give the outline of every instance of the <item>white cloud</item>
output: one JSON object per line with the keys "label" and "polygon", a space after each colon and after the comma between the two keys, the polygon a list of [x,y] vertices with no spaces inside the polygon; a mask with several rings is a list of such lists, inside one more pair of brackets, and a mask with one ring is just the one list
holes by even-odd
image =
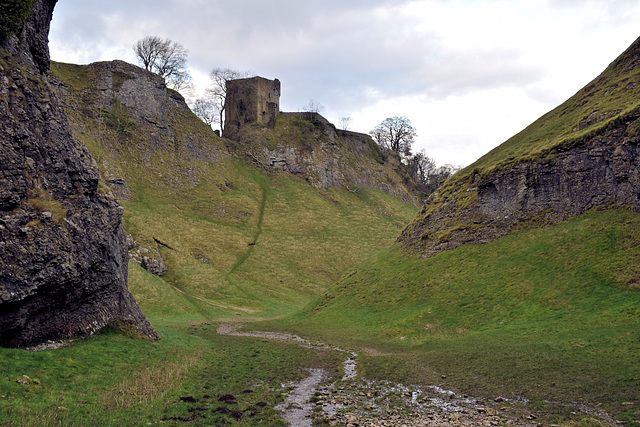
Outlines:
{"label": "white cloud", "polygon": [[281,108],[296,111],[312,98],[325,105],[328,118],[353,117],[352,130],[366,132],[386,117],[405,114],[419,131],[419,144],[440,163],[468,164],[567,98],[598,74],[638,36],[631,16],[638,16],[640,5],[630,0],[356,0],[261,1],[255,0],[168,0],[158,1],[90,0],[61,0],[56,7],[50,40],[53,60],[82,63],[100,60],[123,59],[134,63],[132,43],[148,34],[169,37],[189,49],[189,65],[199,85],[206,84],[208,71],[215,66],[249,70],[269,78],[279,78],[282,83]]}

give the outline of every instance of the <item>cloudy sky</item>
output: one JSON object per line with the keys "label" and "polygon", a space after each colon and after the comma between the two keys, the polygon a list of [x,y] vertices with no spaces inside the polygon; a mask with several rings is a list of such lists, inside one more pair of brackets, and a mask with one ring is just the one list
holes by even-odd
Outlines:
{"label": "cloudy sky", "polygon": [[250,70],[259,75],[282,81],[281,110],[298,112],[313,99],[324,106],[324,115],[336,124],[341,116],[352,117],[350,129],[366,133],[388,116],[407,116],[419,133],[413,150],[423,150],[439,164],[468,165],[576,92],[595,77],[639,36],[640,2],[634,0],[210,0],[58,0],[49,38],[53,60],[80,64],[116,59],[136,63],[131,46],[143,36],[156,35],[177,41],[189,50],[188,65],[199,90],[208,85],[208,72],[215,67]]}

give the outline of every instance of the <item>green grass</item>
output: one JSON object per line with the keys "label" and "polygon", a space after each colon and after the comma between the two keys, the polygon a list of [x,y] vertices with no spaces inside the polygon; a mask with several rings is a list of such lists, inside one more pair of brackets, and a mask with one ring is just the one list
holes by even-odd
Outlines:
{"label": "green grass", "polygon": [[[161,279],[153,279],[202,299],[199,304],[206,315],[214,318],[223,314],[266,317],[292,312],[300,308],[333,283],[350,267],[392,243],[402,226],[414,213],[414,209],[378,191],[363,191],[358,196],[342,189],[315,191],[303,181],[286,174],[265,177],[238,165],[243,174],[234,182],[235,194],[224,195],[218,199],[210,196],[199,200],[192,191],[191,198],[169,197],[163,200],[156,196],[152,199],[148,195],[125,203],[125,229],[146,247],[155,247],[152,237],[169,245],[172,249],[160,248],[169,270]],[[216,210],[209,214],[198,208],[205,205],[212,209],[225,209],[226,216],[216,218]],[[204,256],[210,260],[207,264],[198,260]]]}
{"label": "green grass", "polygon": [[[460,179],[476,170],[482,174],[488,174],[494,169],[504,169],[520,162],[535,158],[554,156],[554,149],[582,140],[589,141],[589,135],[601,129],[618,118],[638,109],[640,89],[640,68],[632,66],[636,54],[632,45],[599,76],[558,107],[549,112],[465,169],[459,175]],[[593,124],[586,126],[590,122],[586,121],[593,113]]]}
{"label": "green grass", "polygon": [[638,356],[640,348],[640,264],[639,215],[625,210],[595,211],[550,228],[525,230],[484,245],[470,245],[423,260],[405,255],[398,246],[377,255],[344,277],[339,284],[299,314],[264,327],[284,327],[346,346],[355,346],[362,352],[365,375],[406,381],[433,382],[444,374],[450,387],[487,398],[499,396],[530,399],[535,410],[551,414],[550,420],[565,419],[575,407],[569,402],[585,402],[604,409],[626,421],[637,419],[636,406],[626,406],[622,402],[640,402],[640,367]]}
{"label": "green grass", "polygon": [[[32,352],[22,350],[0,349],[0,424],[7,426],[40,425],[71,425],[134,426],[161,422],[166,425],[177,425],[190,420],[209,425],[219,424],[285,426],[274,406],[282,400],[283,382],[297,380],[306,375],[304,368],[321,367],[335,373],[339,355],[301,348],[294,344],[216,335],[214,325],[197,323],[191,326],[164,326],[160,320],[151,318],[164,340],[156,343],[126,337],[113,331],[107,331],[56,350]],[[234,395],[235,403],[219,401],[223,395]],[[26,374],[33,384],[24,385],[17,383]]]}
{"label": "green grass", "polygon": [[[640,402],[640,261],[639,215],[625,210],[594,211],[549,228],[521,229],[490,244],[464,246],[424,260],[404,253],[393,241],[415,214],[415,209],[380,191],[360,188],[355,193],[344,189],[317,189],[292,174],[270,172],[226,154],[225,143],[187,111],[176,109],[166,118],[175,133],[159,137],[157,146],[146,136],[140,122],[135,132],[123,133],[109,126],[95,104],[92,69],[54,63],[53,72],[68,83],[78,102],[69,114],[78,139],[88,147],[105,176],[124,177],[131,193],[123,202],[125,230],[141,245],[161,252],[169,271],[159,278],[130,262],[129,288],[164,340],[157,343],[135,340],[109,331],[58,350],[38,354],[0,348],[0,418],[10,424],[127,425],[163,421],[178,424],[180,418],[211,424],[229,422],[242,411],[240,424],[284,425],[272,407],[282,399],[280,382],[301,378],[304,367],[323,366],[335,371],[339,353],[320,353],[286,343],[215,335],[213,321],[259,321],[262,329],[282,329],[358,351],[360,375],[409,383],[437,384],[490,401],[499,395],[509,399],[517,410],[534,411],[544,423],[588,423],[591,416],[579,410],[582,403],[607,411],[620,421],[637,421]],[[635,89],[623,91],[626,82],[615,66],[607,77],[618,86],[607,91],[602,83],[586,89],[451,181],[442,191],[444,198],[457,192],[460,205],[471,203],[476,193],[463,191],[473,173],[487,173],[525,159],[553,155],[553,148],[582,137],[615,117],[608,116],[584,130],[572,130],[595,109],[604,113],[634,107]],[[277,138],[294,138],[302,150],[314,142],[315,127],[282,116],[274,131],[257,128],[243,148],[248,154],[275,143]],[[223,404],[216,399],[225,394],[235,395],[237,404]],[[15,382],[26,374],[40,383],[24,386]],[[198,402],[182,402],[179,397],[191,397]],[[171,247],[157,246],[155,238]]]}

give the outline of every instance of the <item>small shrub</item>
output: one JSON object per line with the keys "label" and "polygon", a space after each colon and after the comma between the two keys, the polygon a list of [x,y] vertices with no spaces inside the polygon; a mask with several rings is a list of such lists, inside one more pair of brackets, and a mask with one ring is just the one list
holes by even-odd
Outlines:
{"label": "small shrub", "polygon": [[133,76],[129,74],[119,70],[117,70],[113,72],[112,77],[112,88],[115,92],[119,92],[123,85],[125,81],[134,78]]}
{"label": "small shrub", "polygon": [[100,116],[106,118],[106,125],[111,128],[124,137],[128,137],[131,130],[135,128],[135,123],[130,120],[129,116],[119,100],[115,98],[113,100],[113,105],[110,111],[105,109],[101,110]]}

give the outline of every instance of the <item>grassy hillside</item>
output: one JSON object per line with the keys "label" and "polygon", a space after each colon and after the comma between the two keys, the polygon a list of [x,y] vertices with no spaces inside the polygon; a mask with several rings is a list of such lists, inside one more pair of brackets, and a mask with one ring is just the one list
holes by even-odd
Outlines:
{"label": "grassy hillside", "polygon": [[523,130],[470,165],[458,174],[458,178],[462,179],[473,171],[486,174],[495,169],[503,169],[527,160],[554,155],[554,150],[586,137],[591,133],[596,132],[619,117],[638,109],[640,105],[640,67],[637,67],[637,58],[640,53],[640,39],[638,39],[617,59],[611,63],[607,69],[595,79],[562,104],[541,117]]}
{"label": "grassy hillside", "polygon": [[[136,78],[124,65],[79,66],[53,63],[52,73],[66,85],[62,92],[75,136],[86,146],[100,169],[100,191],[121,199],[124,229],[141,246],[161,253],[168,270],[162,277],[153,275],[134,262],[129,262],[129,288],[163,340],[154,344],[109,330],[59,349],[42,353],[0,348],[0,425],[143,425],[162,422],[169,426],[194,421],[210,425],[228,424],[285,426],[274,406],[283,400],[287,381],[303,379],[309,367],[323,367],[336,374],[342,360],[340,353],[305,349],[295,344],[217,335],[212,321],[233,321],[272,318],[297,311],[326,290],[356,264],[392,244],[401,228],[415,215],[416,209],[378,190],[358,187],[356,193],[342,188],[319,189],[287,172],[270,172],[227,151],[226,144],[188,110],[176,93],[145,92],[145,105],[131,99]],[[231,394],[233,401],[220,399]]]}
{"label": "grassy hillside", "polygon": [[[154,303],[156,295],[173,294],[187,301],[199,316],[214,318],[225,316],[267,318],[292,312],[303,306],[333,283],[349,268],[390,244],[415,212],[414,208],[378,190],[362,187],[355,193],[342,188],[317,189],[293,174],[270,171],[243,160],[244,152],[228,152],[226,146],[232,143],[217,136],[186,107],[174,92],[135,93],[149,78],[145,72],[123,63],[82,66],[54,63],[52,69],[56,77],[67,84],[64,93],[75,134],[87,147],[99,164],[105,184],[113,177],[124,179],[129,194],[120,200],[124,208],[124,227],[142,247],[161,252],[168,270],[160,279],[132,269],[130,287],[146,314],[165,313],[169,308]],[[280,128],[278,138],[290,139],[292,144],[299,139],[296,126],[291,126],[291,136]],[[96,88],[110,85],[111,98],[103,96]],[[103,183],[104,191],[114,190]]]}
{"label": "grassy hillside", "polygon": [[591,212],[550,228],[521,231],[485,245],[470,245],[439,254],[427,260],[406,256],[398,245],[373,257],[344,277],[335,288],[281,326],[359,349],[366,376],[432,384],[445,374],[447,387],[492,400],[497,396],[531,403],[524,406],[535,413],[541,411],[552,414],[546,421],[578,420],[586,416],[578,409],[581,403],[608,411],[619,420],[637,420],[637,405],[640,401],[640,367],[638,356],[640,348],[640,241],[637,231],[640,226],[640,215],[624,210]]}
{"label": "grassy hillside", "polygon": [[[156,238],[172,248],[160,247],[169,271],[160,278],[151,278],[146,275],[131,275],[130,288],[147,314],[153,314],[156,307],[147,303],[147,288],[164,284],[185,296],[209,319],[229,315],[245,317],[273,317],[297,310],[337,280],[346,270],[391,243],[405,221],[414,214],[414,209],[379,191],[363,191],[356,195],[341,189],[315,190],[303,181],[285,173],[271,176],[238,162],[234,167],[233,188],[215,198],[213,188],[196,188],[185,195],[175,194],[159,195],[160,191],[147,191],[143,195],[125,203],[125,229],[140,240]],[[207,264],[199,261],[203,257],[208,258]]]}

